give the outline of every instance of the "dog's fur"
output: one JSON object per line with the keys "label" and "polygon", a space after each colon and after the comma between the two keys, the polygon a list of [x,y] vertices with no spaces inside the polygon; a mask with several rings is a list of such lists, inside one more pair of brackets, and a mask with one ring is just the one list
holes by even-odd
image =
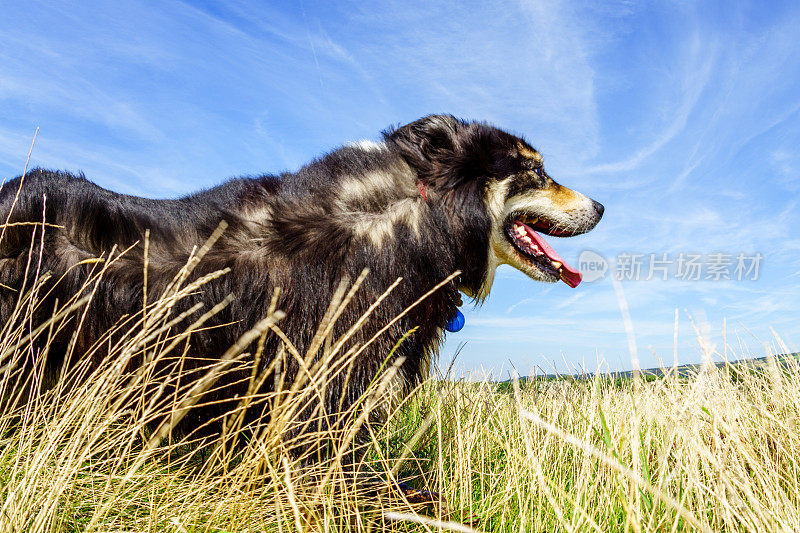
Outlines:
{"label": "dog's fur", "polygon": [[[210,282],[182,303],[176,313],[202,301],[207,309],[231,293],[236,298],[212,322],[227,325],[194,333],[188,358],[216,358],[267,313],[275,287],[282,288],[276,306],[287,314],[281,327],[302,354],[306,350],[341,278],[355,278],[365,267],[370,273],[333,330],[334,336],[342,335],[399,276],[404,280],[370,316],[349,344],[362,343],[427,291],[456,270],[462,273],[404,316],[360,355],[352,376],[339,380],[326,391],[330,403],[344,395],[347,404],[354,401],[385,365],[388,354],[406,332],[418,327],[394,352],[394,358],[403,357],[398,383],[403,393],[425,376],[462,292],[479,301],[488,295],[496,267],[507,262],[537,280],[557,281],[557,275],[537,267],[518,253],[503,232],[511,215],[523,212],[545,217],[565,235],[589,231],[600,219],[603,206],[555,183],[543,169],[541,155],[520,138],[484,123],[468,122],[437,114],[385,132],[380,143],[362,142],[341,147],[292,173],[233,179],[215,188],[175,200],[154,200],[122,195],[101,188],[81,176],[38,169],[6,183],[0,192],[0,222],[47,222],[43,240],[41,225],[7,225],[0,248],[0,325],[7,322],[23,288],[31,286],[40,254],[39,270],[53,273],[34,323],[50,317],[56,300],[62,303],[82,287],[94,265],[80,261],[108,255],[112,247],[130,250],[110,266],[96,288],[75,345],[79,355],[123,317],[142,311],[144,234],[149,229],[148,294],[160,294],[196,247],[202,245],[223,219],[229,227],[192,274],[196,277],[228,266],[230,273]],[[70,335],[54,337],[47,356],[56,368],[62,364]],[[216,390],[214,398],[231,398],[243,392],[242,376],[231,376],[229,386]],[[266,337],[264,368],[282,341],[272,334]],[[295,361],[287,370],[289,375],[299,370]]]}

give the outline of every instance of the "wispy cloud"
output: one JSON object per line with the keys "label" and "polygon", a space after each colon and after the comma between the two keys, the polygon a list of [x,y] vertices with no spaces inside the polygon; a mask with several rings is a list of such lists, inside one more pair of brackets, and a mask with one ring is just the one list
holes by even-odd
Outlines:
{"label": "wispy cloud", "polygon": [[[681,59],[675,62],[682,67],[678,80],[671,80],[670,85],[679,87],[677,94],[681,100],[666,102],[653,118],[653,123],[658,123],[662,117],[670,120],[665,128],[656,132],[655,138],[647,145],[638,149],[630,156],[618,161],[596,164],[583,170],[588,173],[611,173],[628,172],[638,168],[647,160],[678,136],[685,128],[692,112],[709,83],[715,65],[716,45],[702,40],[696,32],[690,40],[690,45]],[[639,176],[635,183],[640,184],[645,181]]]}

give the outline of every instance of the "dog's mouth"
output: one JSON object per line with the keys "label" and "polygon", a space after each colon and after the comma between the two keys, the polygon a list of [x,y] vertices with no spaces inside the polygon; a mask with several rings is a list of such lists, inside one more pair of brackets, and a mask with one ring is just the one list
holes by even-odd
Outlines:
{"label": "dog's mouth", "polygon": [[558,227],[554,223],[541,217],[535,217],[523,214],[511,215],[505,225],[506,235],[513,246],[528,262],[552,277],[554,281],[560,279],[573,288],[580,284],[582,277],[580,272],[565,262],[558,254],[545,240],[541,234],[545,234],[560,237],[566,237],[576,234]]}

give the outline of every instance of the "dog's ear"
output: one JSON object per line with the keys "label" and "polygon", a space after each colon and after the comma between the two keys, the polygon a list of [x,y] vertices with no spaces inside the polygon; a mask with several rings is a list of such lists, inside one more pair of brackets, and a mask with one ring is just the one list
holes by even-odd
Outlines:
{"label": "dog's ear", "polygon": [[495,135],[496,129],[481,123],[468,123],[449,115],[431,115],[399,128],[385,133],[386,137],[395,144],[406,161],[417,173],[420,181],[445,193],[465,185],[479,190],[484,180],[493,173],[498,151],[498,140]]}
{"label": "dog's ear", "polygon": [[429,115],[399,128],[385,132],[387,138],[394,142],[408,163],[416,170],[422,174],[427,174],[434,162],[447,157],[456,149],[458,129],[463,123],[451,115]]}

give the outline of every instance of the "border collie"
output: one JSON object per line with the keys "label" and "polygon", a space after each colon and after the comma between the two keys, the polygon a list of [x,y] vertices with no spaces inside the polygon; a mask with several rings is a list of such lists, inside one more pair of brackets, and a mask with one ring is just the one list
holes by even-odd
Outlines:
{"label": "border collie", "polygon": [[[454,272],[460,273],[402,316],[359,353],[352,368],[329,383],[322,398],[327,411],[351,406],[383,370],[394,365],[395,398],[400,398],[425,377],[443,339],[443,329],[456,313],[462,293],[480,303],[488,296],[497,266],[508,263],[536,280],[579,285],[581,277],[547,242],[543,236],[569,237],[592,230],[603,214],[603,205],[555,182],[544,169],[542,156],[523,139],[482,122],[467,122],[448,115],[432,115],[383,133],[381,142],[362,142],[341,147],[291,173],[232,179],[219,186],[178,199],[158,200],[129,196],[105,190],[79,175],[38,169],[6,183],[0,192],[0,223],[5,223],[0,248],[0,326],[9,325],[19,298],[45,270],[51,274],[40,293],[43,297],[29,321],[33,327],[51,317],[56,302],[67,302],[78,290],[91,295],[80,328],[63,328],[48,340],[47,361],[53,369],[64,366],[66,354],[98,354],[96,341],[125,317],[142,312],[145,258],[145,233],[148,229],[147,286],[149,295],[161,294],[198,247],[225,221],[228,227],[191,274],[195,278],[223,269],[230,269],[183,300],[173,313],[183,312],[200,302],[206,310],[232,294],[232,302],[192,336],[185,364],[199,368],[221,355],[267,314],[271,304],[286,313],[279,327],[301,355],[306,353],[342,279],[353,279],[367,268],[369,273],[331,329],[332,339],[341,338],[362,315],[369,315],[339,353],[369,341],[402,312]],[[246,369],[207,394],[207,401],[218,406],[247,392]],[[265,335],[260,368],[267,369],[284,342],[276,330]],[[87,284],[99,258],[107,258],[112,249],[128,251],[108,264],[101,280]],[[283,371],[288,380],[302,370],[296,358],[287,357]],[[377,307],[370,307],[399,277],[403,279]],[[275,380],[265,380],[260,392],[269,393]],[[197,415],[194,422],[201,424],[207,415]]]}

